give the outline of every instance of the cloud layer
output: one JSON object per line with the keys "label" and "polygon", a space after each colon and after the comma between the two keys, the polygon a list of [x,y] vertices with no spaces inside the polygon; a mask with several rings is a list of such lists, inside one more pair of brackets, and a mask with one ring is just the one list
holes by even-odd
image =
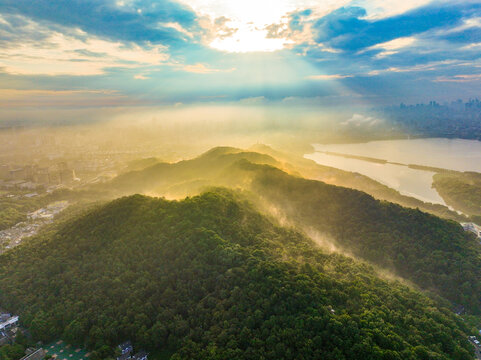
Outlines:
{"label": "cloud layer", "polygon": [[327,1],[322,4],[311,0],[279,1],[276,12],[267,13],[274,4],[268,0],[246,1],[244,5],[210,0],[183,2],[160,0],[37,0],[0,0],[0,90],[6,97],[10,92],[16,106],[58,106],[58,101],[22,101],[22,94],[58,94],[73,99],[78,96],[80,106],[89,106],[87,100],[99,96],[91,105],[124,103],[128,104],[189,103],[206,101],[235,102],[244,99],[262,99],[262,103],[287,99],[335,99],[336,103],[355,101],[370,105],[473,97],[481,93],[481,4],[477,1],[435,1],[419,0],[393,1],[364,0]]}

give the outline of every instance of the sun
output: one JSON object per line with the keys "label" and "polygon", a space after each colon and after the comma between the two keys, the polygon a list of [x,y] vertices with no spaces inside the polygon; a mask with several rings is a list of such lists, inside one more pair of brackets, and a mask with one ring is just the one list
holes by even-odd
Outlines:
{"label": "sun", "polygon": [[237,30],[229,37],[216,37],[209,45],[213,48],[223,51],[232,52],[270,52],[280,50],[284,48],[286,44],[286,39],[276,38],[268,38],[267,33],[266,26],[284,21],[286,21],[286,15],[290,12],[295,10],[299,3],[291,0],[236,0],[232,1],[210,0],[192,0],[187,2],[197,13],[207,15],[213,19],[223,17],[230,19],[226,25]]}

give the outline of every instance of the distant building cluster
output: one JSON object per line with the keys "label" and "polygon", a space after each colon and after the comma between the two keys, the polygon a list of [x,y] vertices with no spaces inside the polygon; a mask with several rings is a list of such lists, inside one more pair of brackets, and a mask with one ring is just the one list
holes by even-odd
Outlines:
{"label": "distant building cluster", "polygon": [[28,214],[28,219],[31,220],[52,220],[55,216],[56,215],[62,211],[69,205],[69,201],[63,200],[65,201],[58,201],[47,205],[47,207],[39,209],[35,211]]}
{"label": "distant building cluster", "polygon": [[16,246],[20,244],[22,240],[27,237],[34,236],[38,231],[42,225],[42,224],[38,222],[34,223],[29,223],[21,222],[10,228],[0,231],[0,253],[2,253],[3,249],[7,250]]}
{"label": "distant building cluster", "polygon": [[27,237],[34,236],[44,224],[52,222],[55,216],[69,206],[69,201],[58,201],[53,203],[52,203],[45,207],[32,212],[27,215],[28,222],[21,222],[10,228],[6,229],[0,231],[0,255],[3,250],[7,250],[20,244],[23,239]]}
{"label": "distant building cluster", "polygon": [[32,190],[41,187],[46,187],[54,185],[72,185],[77,179],[74,170],[68,167],[67,163],[61,162],[54,166],[48,167],[41,167],[34,165],[19,166],[5,165],[6,164],[0,165],[0,187],[6,189],[13,189]]}
{"label": "distant building cluster", "polygon": [[0,313],[0,345],[4,345],[8,343],[12,343],[17,335],[19,322],[19,316],[8,314],[10,313]]}
{"label": "distant building cluster", "polygon": [[427,104],[423,104],[407,105],[402,103],[398,106],[392,106],[379,109],[374,109],[377,115],[391,122],[397,127],[406,132],[414,136],[418,136],[441,137],[471,139],[481,140],[481,101],[477,99],[472,99],[466,102],[459,100],[448,103],[441,104],[435,101],[431,101]]}
{"label": "distant building cluster", "polygon": [[128,341],[117,346],[120,352],[120,356],[117,357],[117,360],[148,360],[148,353],[144,351],[138,351],[140,352],[134,354],[134,351],[132,343]]}

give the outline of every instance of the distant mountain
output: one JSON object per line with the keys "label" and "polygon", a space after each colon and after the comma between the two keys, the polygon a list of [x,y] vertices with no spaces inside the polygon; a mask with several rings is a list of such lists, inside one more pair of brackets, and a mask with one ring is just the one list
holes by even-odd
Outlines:
{"label": "distant mountain", "polygon": [[[136,195],[119,199],[93,210],[60,226],[58,230],[44,235],[0,256],[0,304],[16,312],[35,337],[46,340],[60,337],[73,344],[85,344],[93,350],[91,359],[108,358],[114,345],[130,338],[137,346],[151,351],[153,360],[157,354],[174,359],[473,359],[472,348],[467,341],[465,324],[449,310],[400,283],[381,280],[370,267],[338,254],[326,254],[310,239],[293,230],[279,227],[260,214],[239,195],[220,189],[178,202]],[[255,180],[254,188],[264,188],[261,182],[276,174],[271,191],[296,185],[298,179],[274,169],[242,161],[240,171],[253,172],[257,166],[266,174]],[[335,188],[332,204],[323,204],[327,210],[342,200],[341,189]],[[351,205],[364,198],[364,194],[351,191]],[[306,202],[305,208],[316,211],[311,202]],[[335,187],[322,184],[328,193]],[[291,199],[293,194],[288,190],[284,199]],[[328,222],[328,215],[320,217],[319,221]],[[312,198],[319,200],[319,189]]]}

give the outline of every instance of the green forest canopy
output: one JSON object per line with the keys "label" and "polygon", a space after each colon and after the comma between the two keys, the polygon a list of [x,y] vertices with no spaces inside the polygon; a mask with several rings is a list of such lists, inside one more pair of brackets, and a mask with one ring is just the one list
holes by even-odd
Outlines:
{"label": "green forest canopy", "polygon": [[276,226],[235,195],[225,190],[218,190],[181,201],[170,201],[136,195],[111,202],[61,226],[58,230],[33,240],[0,257],[0,302],[20,315],[35,337],[45,340],[61,336],[67,341],[94,349],[93,358],[105,356],[106,350],[126,339],[132,339],[136,346],[150,350],[169,349],[176,359],[472,359],[472,349],[466,338],[466,329],[460,319],[425,296],[401,284],[380,280],[370,267],[340,255],[323,253],[313,242],[296,231]]}

